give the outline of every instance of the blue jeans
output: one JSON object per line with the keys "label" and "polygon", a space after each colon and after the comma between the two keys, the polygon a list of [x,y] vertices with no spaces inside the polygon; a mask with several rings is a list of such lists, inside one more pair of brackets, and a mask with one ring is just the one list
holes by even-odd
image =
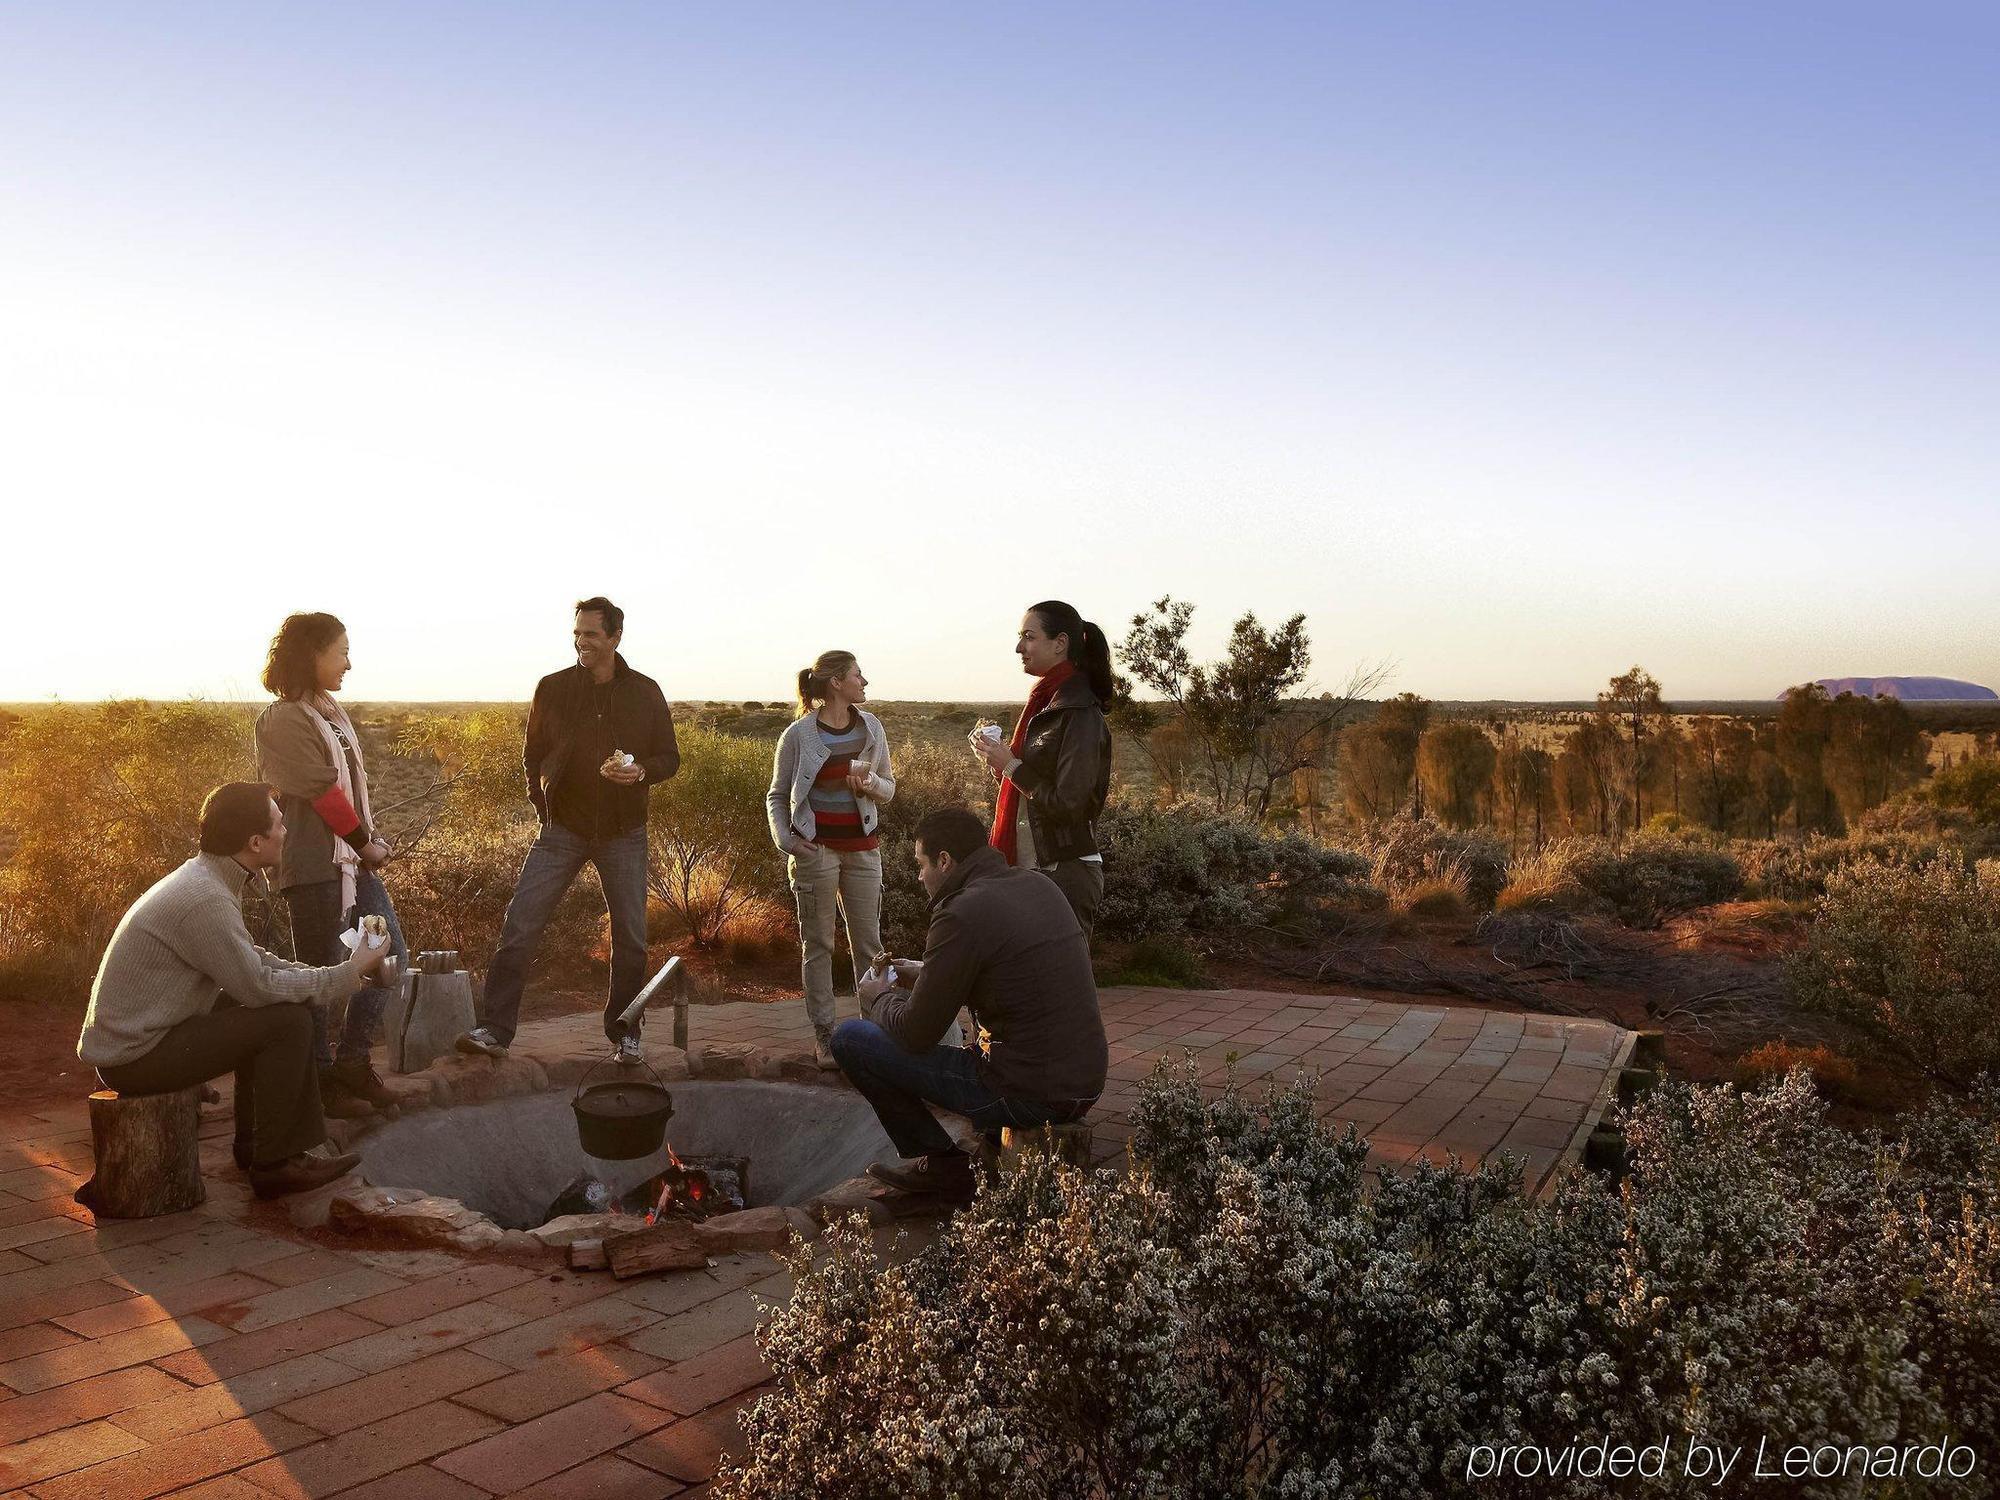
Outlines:
{"label": "blue jeans", "polygon": [[[293,886],[283,892],[291,917],[295,959],[314,966],[343,963],[349,952],[338,940],[341,932],[351,930],[360,915],[382,915],[388,927],[391,948],[400,968],[407,968],[407,951],[398,916],[383,882],[373,871],[357,872],[354,907],[340,911],[340,879]],[[339,1059],[366,1059],[378,1034],[392,992],[385,988],[372,986],[356,991],[347,1002],[338,1055]],[[335,1060],[326,1007],[311,1005],[313,1021],[312,1056],[322,1069]]]}
{"label": "blue jeans", "polygon": [[907,1158],[953,1151],[956,1145],[925,1106],[930,1103],[968,1119],[982,1134],[993,1135],[1006,1126],[1021,1128],[1080,1120],[1096,1099],[1043,1101],[998,1094],[979,1078],[975,1049],[940,1045],[922,1053],[910,1053],[871,1020],[851,1019],[838,1024],[832,1033],[831,1050],[847,1077],[870,1103],[899,1154]]}
{"label": "blue jeans", "polygon": [[520,1004],[528,970],[548,923],[584,865],[596,868],[612,926],[609,993],[603,1020],[607,1037],[616,1043],[625,1033],[616,1018],[644,986],[647,958],[646,909],[647,846],[644,826],[604,839],[589,839],[552,820],[544,825],[530,848],[504,919],[500,945],[489,965],[480,1012],[481,1023],[503,1044],[510,1046],[518,1028]]}

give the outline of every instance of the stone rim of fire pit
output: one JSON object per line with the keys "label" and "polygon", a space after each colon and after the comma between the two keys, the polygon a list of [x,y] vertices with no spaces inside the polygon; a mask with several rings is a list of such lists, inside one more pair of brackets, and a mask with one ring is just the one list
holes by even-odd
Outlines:
{"label": "stone rim of fire pit", "polygon": [[[643,1218],[616,1214],[569,1215],[531,1230],[505,1229],[489,1215],[462,1202],[412,1186],[374,1185],[359,1171],[324,1189],[286,1200],[295,1225],[391,1235],[416,1247],[561,1257],[564,1246],[642,1226]],[[451,1054],[417,1073],[384,1077],[405,1114],[486,1104],[510,1098],[569,1090],[604,1056],[601,1047],[517,1047],[500,1060]],[[796,1204],[761,1205],[698,1222],[693,1229],[709,1255],[783,1247],[795,1231],[811,1238],[826,1222],[858,1212],[877,1225],[896,1217],[886,1186],[864,1175],[838,1182]],[[820,1070],[810,1050],[760,1048],[745,1044],[697,1044],[687,1050],[648,1045],[648,1061],[671,1088],[678,1081],[794,1084],[853,1096],[843,1074]],[[378,1118],[328,1122],[336,1149],[355,1149],[388,1123]]]}

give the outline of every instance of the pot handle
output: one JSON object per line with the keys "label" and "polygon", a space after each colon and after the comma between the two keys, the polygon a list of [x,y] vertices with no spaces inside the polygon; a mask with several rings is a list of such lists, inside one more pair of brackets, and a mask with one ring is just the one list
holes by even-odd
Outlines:
{"label": "pot handle", "polygon": [[[592,1065],[580,1079],[572,1100],[580,1099],[585,1084],[593,1072],[613,1059],[600,1059],[599,1063]],[[667,1092],[664,1080],[642,1055],[641,1060],[642,1064],[653,1077],[654,1082]]]}

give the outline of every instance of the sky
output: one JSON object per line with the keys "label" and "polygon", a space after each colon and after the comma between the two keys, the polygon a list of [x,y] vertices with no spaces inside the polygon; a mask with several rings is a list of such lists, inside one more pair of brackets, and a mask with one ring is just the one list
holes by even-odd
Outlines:
{"label": "sky", "polygon": [[1163,594],[1194,602],[1196,655],[1214,655],[1237,615],[1307,616],[1318,689],[1386,663],[1390,690],[1444,699],[1579,699],[1640,662],[1677,698],[1761,698],[1818,675],[1940,674],[2000,687],[2000,90],[2000,13],[1985,5],[1799,3],[1150,5],[204,4],[0,4],[0,602],[0,700],[255,696],[265,644],[289,610],[330,609],[350,628],[350,699],[517,699],[567,659],[573,600],[605,592],[628,610],[624,654],[678,699],[780,699],[820,650],[857,651],[880,699],[1010,699],[1025,687],[1010,649],[1025,605],[1063,597],[1114,637]]}

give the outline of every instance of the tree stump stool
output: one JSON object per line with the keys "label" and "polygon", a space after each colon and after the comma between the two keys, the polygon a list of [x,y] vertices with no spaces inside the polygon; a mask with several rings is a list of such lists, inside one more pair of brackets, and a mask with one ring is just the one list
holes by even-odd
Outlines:
{"label": "tree stump stool", "polygon": [[125,1096],[109,1089],[93,1093],[89,1099],[95,1174],[75,1192],[75,1200],[102,1218],[143,1218],[187,1210],[205,1201],[199,1161],[199,1086],[170,1093]]}
{"label": "tree stump stool", "polygon": [[1028,1152],[1051,1151],[1058,1159],[1085,1171],[1091,1166],[1093,1137],[1092,1125],[1087,1121],[1024,1128],[1003,1127],[996,1140],[991,1136],[984,1137],[984,1161],[989,1171],[1005,1171],[1017,1166]]}

